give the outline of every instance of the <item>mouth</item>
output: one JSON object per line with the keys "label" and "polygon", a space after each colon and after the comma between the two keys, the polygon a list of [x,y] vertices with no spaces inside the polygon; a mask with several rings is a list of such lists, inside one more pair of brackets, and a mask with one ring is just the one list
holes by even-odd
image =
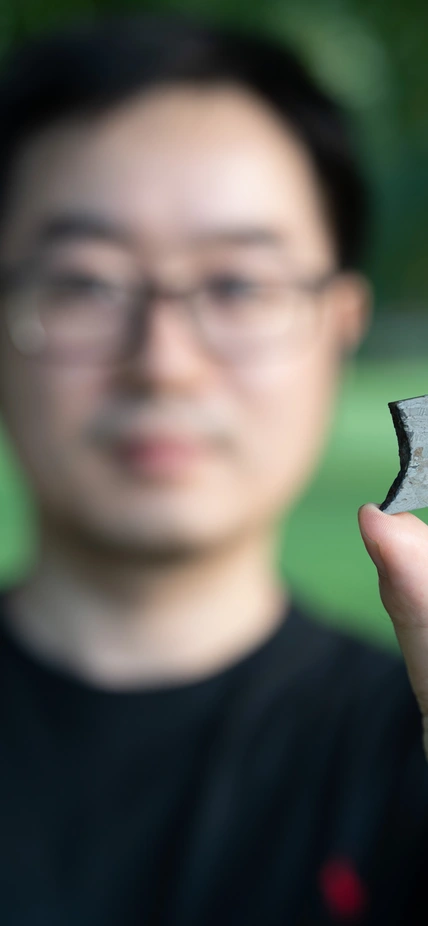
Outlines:
{"label": "mouth", "polygon": [[139,437],[124,439],[114,446],[114,451],[117,461],[129,472],[140,477],[153,478],[176,478],[186,474],[207,455],[207,446],[200,441],[162,435],[144,438]]}

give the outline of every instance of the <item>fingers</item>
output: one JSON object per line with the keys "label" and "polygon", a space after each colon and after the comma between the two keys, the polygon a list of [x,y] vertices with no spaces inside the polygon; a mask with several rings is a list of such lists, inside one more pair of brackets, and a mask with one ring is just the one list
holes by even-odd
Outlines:
{"label": "fingers", "polygon": [[428,717],[428,526],[411,514],[388,515],[380,511],[375,505],[369,504],[362,507],[359,512],[359,525],[366,548],[378,570],[381,599],[393,622],[396,634],[404,657],[412,686],[423,714]]}

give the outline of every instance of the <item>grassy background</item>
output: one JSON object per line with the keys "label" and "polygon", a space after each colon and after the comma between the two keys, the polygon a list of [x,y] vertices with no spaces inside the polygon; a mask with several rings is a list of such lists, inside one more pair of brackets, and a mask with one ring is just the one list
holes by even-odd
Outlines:
{"label": "grassy background", "polygon": [[[359,535],[356,516],[358,507],[366,501],[382,501],[399,468],[396,438],[387,402],[427,393],[427,367],[423,361],[361,361],[352,368],[346,380],[331,440],[319,474],[293,515],[281,538],[279,564],[282,573],[287,575],[301,598],[317,608],[322,619],[347,627],[352,633],[375,639],[385,646],[395,646],[395,639],[389,619],[383,610],[378,595],[376,573],[364,549]],[[4,441],[0,441],[0,581],[4,584],[17,579],[33,556],[36,535],[29,496],[9,449]],[[428,512],[417,512],[425,520]]]}

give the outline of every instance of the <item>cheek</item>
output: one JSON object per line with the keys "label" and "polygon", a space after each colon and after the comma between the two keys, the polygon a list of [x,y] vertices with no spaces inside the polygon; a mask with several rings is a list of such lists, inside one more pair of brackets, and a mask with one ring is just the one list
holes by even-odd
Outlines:
{"label": "cheek", "polygon": [[0,376],[0,386],[5,424],[17,453],[29,477],[40,489],[50,487],[52,491],[63,475],[73,464],[73,450],[85,421],[100,397],[101,385],[93,376],[81,371],[29,365],[28,361],[14,358],[13,378],[5,367],[4,376]]}
{"label": "cheek", "polygon": [[302,357],[285,362],[281,359],[273,359],[250,370],[241,370],[236,379],[235,388],[239,390],[242,407],[245,411],[245,456],[251,468],[256,491],[272,496],[272,502],[288,502],[299,492],[311,475],[319,459],[328,432],[333,409],[337,382],[338,362],[331,351],[310,350]]}

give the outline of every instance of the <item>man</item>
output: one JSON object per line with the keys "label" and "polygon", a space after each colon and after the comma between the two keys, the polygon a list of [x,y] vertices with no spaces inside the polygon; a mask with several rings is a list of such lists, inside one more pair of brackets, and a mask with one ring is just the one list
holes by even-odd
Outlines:
{"label": "man", "polygon": [[[40,522],[40,553],[29,577],[2,597],[0,664],[0,897],[2,926],[136,926],[140,924],[288,924],[425,922],[424,871],[428,841],[428,774],[423,754],[419,708],[402,662],[318,625],[301,612],[275,577],[275,526],[308,481],[323,447],[344,360],[364,335],[368,289],[356,270],[364,231],[363,189],[340,113],[288,53],[264,42],[182,22],[144,18],[81,27],[37,42],[13,57],[4,73],[0,97],[2,205],[1,241],[0,398],[3,421],[35,492]],[[381,564],[383,597],[398,627],[416,695],[423,709],[428,665],[424,565],[427,529],[409,517],[389,518],[372,505],[360,512],[368,549]]]}

